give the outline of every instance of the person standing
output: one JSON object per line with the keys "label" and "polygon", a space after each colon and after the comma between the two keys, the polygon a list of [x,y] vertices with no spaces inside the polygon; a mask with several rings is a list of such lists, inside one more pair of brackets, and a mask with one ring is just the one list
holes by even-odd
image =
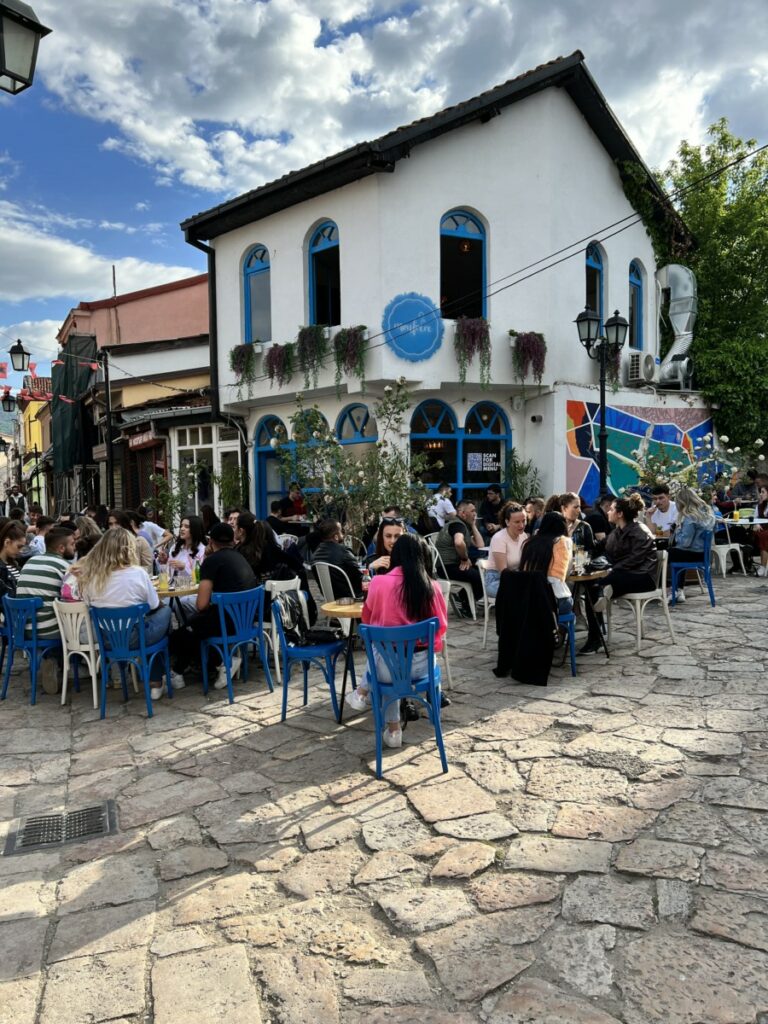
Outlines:
{"label": "person standing", "polygon": [[452,488],[447,482],[442,482],[437,489],[435,498],[432,504],[427,508],[427,515],[435,522],[437,530],[443,529],[448,521],[456,517],[457,511],[451,500]]}
{"label": "person standing", "polygon": [[6,504],[8,515],[14,509],[20,509],[26,519],[28,508],[25,496],[22,494],[18,485],[13,485],[8,495]]}

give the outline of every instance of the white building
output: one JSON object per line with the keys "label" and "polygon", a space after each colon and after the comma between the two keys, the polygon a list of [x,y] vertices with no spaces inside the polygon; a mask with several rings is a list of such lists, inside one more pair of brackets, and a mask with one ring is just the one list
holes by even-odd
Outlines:
{"label": "white building", "polygon": [[[626,166],[641,168],[640,187],[653,201],[654,216],[684,244],[686,232],[605,101],[578,52],[538,68],[470,100],[293,173],[184,222],[187,241],[209,252],[209,272],[215,276],[216,301],[211,330],[219,365],[211,369],[223,411],[242,416],[253,447],[254,508],[263,515],[282,487],[269,441],[278,420],[286,425],[304,381],[299,369],[282,387],[265,376],[269,346],[294,341],[300,324],[330,324],[332,336],[341,327],[368,325],[365,392],[356,378],[346,379],[337,398],[332,354],[309,397],[348,443],[368,443],[376,432],[368,410],[385,384],[404,375],[414,398],[410,443],[443,460],[441,475],[461,494],[477,495],[503,475],[504,454],[511,446],[538,465],[545,491],[575,489],[592,498],[597,488],[596,365],[579,344],[574,319],[588,301],[606,319],[618,308],[632,323],[621,378],[633,351],[659,359],[657,269],[650,237],[622,185]],[[685,447],[712,426],[698,396],[671,390],[659,393],[649,386],[624,386],[609,396],[610,484],[616,489],[631,479],[631,453],[641,435]],[[489,385],[481,388],[477,359],[469,367],[465,386],[460,385],[454,343],[456,316],[488,319],[492,349]],[[544,334],[548,352],[541,382],[516,379],[510,330]],[[252,389],[238,389],[228,359],[234,346],[256,342],[258,375]]]}

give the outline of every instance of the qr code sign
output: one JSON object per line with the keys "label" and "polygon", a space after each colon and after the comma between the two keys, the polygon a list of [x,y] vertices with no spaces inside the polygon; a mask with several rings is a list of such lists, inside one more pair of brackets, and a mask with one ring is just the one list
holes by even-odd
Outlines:
{"label": "qr code sign", "polygon": [[482,471],[483,467],[483,459],[481,453],[468,453],[467,458],[467,467],[468,471]]}

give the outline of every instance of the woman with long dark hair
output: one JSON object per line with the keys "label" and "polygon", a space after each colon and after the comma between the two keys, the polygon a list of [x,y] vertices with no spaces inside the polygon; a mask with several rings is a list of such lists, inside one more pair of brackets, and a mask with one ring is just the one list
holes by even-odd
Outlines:
{"label": "woman with long dark hair", "polygon": [[369,568],[376,574],[387,573],[391,567],[391,557],[394,546],[399,537],[406,532],[404,521],[401,517],[383,517],[375,536],[375,545],[373,553],[367,560]]}
{"label": "woman with long dark hair", "polygon": [[248,562],[259,582],[267,578],[290,578],[297,575],[305,581],[304,564],[294,544],[284,551],[276,541],[272,529],[263,521],[259,520],[250,512],[241,512],[238,516],[235,531],[236,548]]}
{"label": "woman with long dark hair", "polygon": [[[400,626],[409,625],[434,617],[438,618],[439,624],[435,640],[435,651],[440,652],[447,627],[447,611],[444,597],[438,583],[431,579],[427,567],[425,543],[420,537],[405,532],[395,543],[391,551],[389,572],[376,574],[371,581],[362,613],[362,623],[378,626]],[[399,747],[403,744],[398,701],[393,701],[386,710],[387,726],[382,740],[389,747]],[[362,711],[369,706],[369,684],[367,670],[359,686],[345,697],[347,704],[355,710]],[[427,651],[416,651],[412,663],[412,678],[423,678],[427,673]],[[389,680],[386,664],[377,657],[377,675],[383,681]]]}
{"label": "woman with long dark hair", "polygon": [[205,555],[205,537],[202,519],[196,516],[185,516],[181,522],[178,536],[169,553],[164,555],[158,554],[158,562],[167,562],[169,573],[175,575],[181,574],[191,576],[193,575],[195,564],[201,564]]}
{"label": "woman with long dark hair", "polygon": [[527,542],[522,552],[520,563],[520,571],[545,573],[551,586],[558,605],[558,613],[563,614],[571,611],[573,606],[571,593],[565,582],[572,553],[572,544],[568,535],[568,527],[562,514],[558,512],[547,512],[543,517],[538,530]]}
{"label": "woman with long dark hair", "polygon": [[210,533],[212,526],[221,521],[220,520],[211,504],[203,504],[200,509],[204,532],[207,537]]}
{"label": "woman with long dark hair", "polygon": [[14,597],[16,593],[16,588],[20,573],[20,567],[17,560],[26,543],[26,530],[21,524],[12,519],[8,519],[0,530],[0,596]]}

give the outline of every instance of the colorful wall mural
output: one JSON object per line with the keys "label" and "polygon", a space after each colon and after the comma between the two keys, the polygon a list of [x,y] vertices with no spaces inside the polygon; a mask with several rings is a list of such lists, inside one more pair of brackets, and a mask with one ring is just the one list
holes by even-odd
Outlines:
{"label": "colorful wall mural", "polygon": [[[637,474],[632,453],[643,439],[647,439],[650,452],[662,444],[668,452],[679,451],[680,456],[692,461],[693,445],[714,429],[709,411],[705,407],[678,409],[621,406],[606,408],[606,427],[608,435],[608,489],[617,494],[621,488],[637,485]],[[600,410],[598,403],[568,400],[566,404],[567,425],[566,432],[566,490],[577,492],[590,504],[598,496],[599,486],[598,454],[599,450]]]}

